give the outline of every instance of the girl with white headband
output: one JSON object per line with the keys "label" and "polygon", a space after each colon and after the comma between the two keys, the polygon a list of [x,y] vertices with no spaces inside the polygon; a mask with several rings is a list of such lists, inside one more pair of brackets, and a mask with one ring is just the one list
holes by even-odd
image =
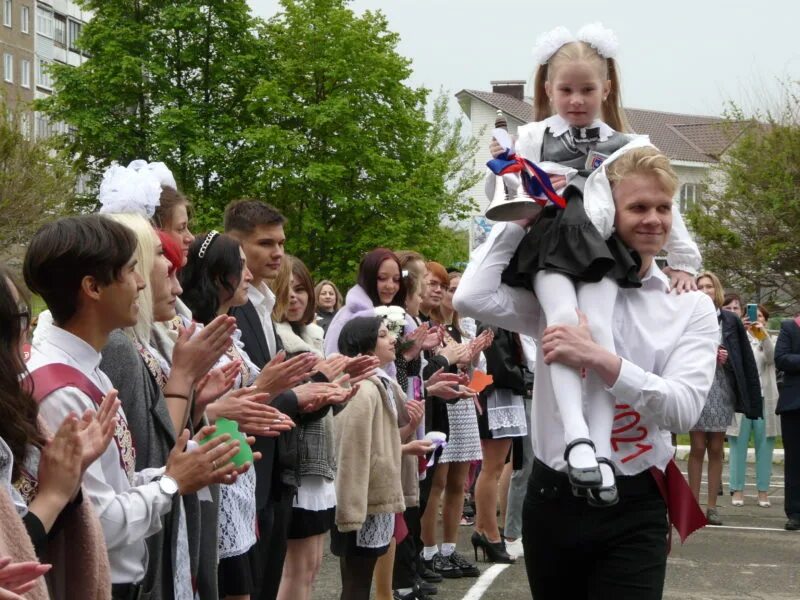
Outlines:
{"label": "girl with white headband", "polygon": [[[613,232],[614,204],[602,165],[606,158],[627,145],[650,145],[646,137],[622,133],[630,130],[621,103],[619,71],[615,58],[618,44],[614,33],[599,24],[586,25],[574,36],[562,26],[540,37],[534,50],[538,65],[534,80],[534,122],[519,128],[515,157],[508,135],[496,129],[491,151],[496,160],[488,164],[493,171],[487,179],[486,193],[493,201],[486,215],[493,220],[520,221],[531,226],[502,277],[505,283],[534,290],[549,325],[578,325],[578,309],[587,316],[594,340],[613,351],[612,313],[619,287],[640,287],[638,259]],[[611,437],[615,411],[613,398],[597,375],[588,372],[584,385],[579,371],[554,362],[549,367],[565,437],[564,465],[576,496],[585,496],[590,504],[607,507],[618,500]],[[700,256],[677,211],[673,210],[675,221],[668,245],[673,290],[693,289],[692,276],[700,266]],[[537,194],[536,172],[521,159],[533,162],[548,175],[553,188],[541,177]],[[493,173],[501,174],[508,198],[495,198],[497,179]],[[508,166],[515,161],[521,175]]]}

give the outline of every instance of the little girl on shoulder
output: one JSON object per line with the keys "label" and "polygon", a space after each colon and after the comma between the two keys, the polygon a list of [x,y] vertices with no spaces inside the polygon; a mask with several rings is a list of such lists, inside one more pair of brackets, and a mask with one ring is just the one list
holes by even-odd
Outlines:
{"label": "little girl on shoulder", "polygon": [[[576,37],[561,26],[539,38],[534,52],[539,62],[534,81],[534,109],[536,122],[519,127],[515,157],[506,136],[496,131],[504,146],[493,140],[486,191],[492,202],[486,216],[493,220],[518,221],[530,227],[503,276],[504,283],[533,290],[545,315],[547,325],[579,325],[579,312],[585,313],[593,339],[613,351],[612,313],[619,287],[640,287],[640,259],[613,234],[614,206],[610,195],[591,191],[603,187],[594,182],[605,177],[603,161],[634,146],[650,145],[646,137],[626,134],[629,129],[621,103],[615,34],[598,23],[583,27]],[[548,365],[564,432],[566,470],[575,494],[600,507],[615,504],[618,498],[612,454],[611,437],[615,413],[614,400],[599,377],[589,372],[584,385],[580,372],[561,364]],[[672,288],[680,291],[693,289],[692,276],[700,266],[700,255],[677,210],[673,210],[674,225],[667,244]],[[494,199],[498,179],[502,181],[512,200]],[[522,188],[522,199],[515,195]]]}

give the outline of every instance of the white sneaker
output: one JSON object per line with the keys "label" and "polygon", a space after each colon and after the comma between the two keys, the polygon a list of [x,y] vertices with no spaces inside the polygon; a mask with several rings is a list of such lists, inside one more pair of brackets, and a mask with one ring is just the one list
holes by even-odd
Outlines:
{"label": "white sneaker", "polygon": [[522,539],[521,537],[512,542],[506,540],[505,544],[507,553],[513,558],[518,558],[524,556],[524,551],[522,543]]}

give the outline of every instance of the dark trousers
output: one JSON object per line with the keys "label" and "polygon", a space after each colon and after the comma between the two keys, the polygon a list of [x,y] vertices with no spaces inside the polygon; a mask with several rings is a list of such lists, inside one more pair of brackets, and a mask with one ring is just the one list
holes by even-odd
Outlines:
{"label": "dark trousers", "polygon": [[655,482],[649,472],[631,477],[617,477],[620,501],[616,506],[600,508],[589,506],[586,500],[574,496],[565,473],[556,472],[537,460],[534,464],[523,508],[523,541],[527,574],[533,597],[539,600],[613,600],[661,600],[666,569],[668,528],[666,507]]}
{"label": "dark trousers", "polygon": [[279,589],[287,547],[288,528],[291,515],[292,495],[289,490],[283,489],[279,499],[270,499],[267,504],[257,515],[259,535],[253,568],[254,576],[259,583],[259,593],[252,596],[253,600],[275,600]]}
{"label": "dark trousers", "polygon": [[420,511],[418,507],[408,507],[404,513],[404,517],[408,530],[408,534],[401,543],[397,545],[394,563],[393,578],[393,589],[403,589],[413,587],[416,580],[422,547],[417,545],[421,530]]}
{"label": "dark trousers", "polygon": [[787,518],[800,519],[800,411],[792,411],[780,414],[784,454],[785,499],[784,504]]}

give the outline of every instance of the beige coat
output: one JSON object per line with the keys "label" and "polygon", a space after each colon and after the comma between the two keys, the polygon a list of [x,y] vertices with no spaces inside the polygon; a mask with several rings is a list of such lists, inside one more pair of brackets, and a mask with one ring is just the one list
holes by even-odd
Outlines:
{"label": "beige coat", "polygon": [[[766,437],[780,436],[780,421],[775,412],[778,400],[778,391],[776,379],[776,372],[774,354],[774,339],[769,335],[762,342],[758,340],[748,331],[747,333],[758,370],[759,374],[763,398],[763,414],[765,421]],[[738,437],[741,425],[742,414],[736,412],[734,422],[727,428],[727,435]]]}
{"label": "beige coat", "polygon": [[[336,515],[336,524],[340,532],[358,531],[362,526],[368,514],[396,513],[405,511],[404,493],[401,484],[401,443],[396,415],[390,408],[388,394],[377,376],[361,382],[358,392],[336,418],[335,437],[337,456],[337,473],[335,483],[337,500]],[[399,392],[399,386],[395,386],[395,391]]]}

